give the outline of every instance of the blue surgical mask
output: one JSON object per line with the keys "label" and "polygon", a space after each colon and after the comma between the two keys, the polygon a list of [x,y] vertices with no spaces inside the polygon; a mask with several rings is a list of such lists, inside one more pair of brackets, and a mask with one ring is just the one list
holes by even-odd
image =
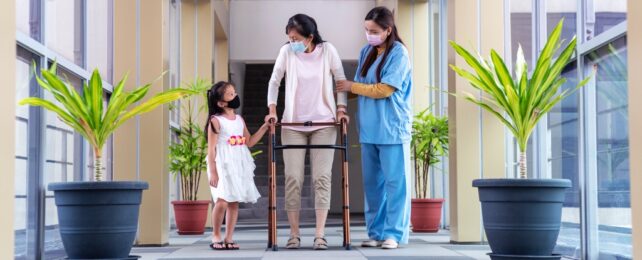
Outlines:
{"label": "blue surgical mask", "polygon": [[306,50],[306,46],[300,41],[296,41],[298,42],[290,42],[290,47],[293,52],[298,53],[304,52]]}

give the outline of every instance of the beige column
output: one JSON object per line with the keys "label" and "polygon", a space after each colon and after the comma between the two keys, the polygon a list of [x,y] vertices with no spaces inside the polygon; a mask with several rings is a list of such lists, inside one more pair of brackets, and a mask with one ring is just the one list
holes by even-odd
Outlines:
{"label": "beige column", "polygon": [[[413,114],[417,114],[430,106],[430,100],[429,96],[431,95],[429,84],[429,57],[428,53],[431,46],[429,44],[429,28],[428,19],[429,3],[424,1],[398,0],[396,11],[396,23],[400,36],[404,42],[409,54],[412,64],[413,76],[412,103]],[[413,187],[413,195],[416,192]],[[431,190],[428,190],[429,195]]]}
{"label": "beige column", "polygon": [[215,52],[214,56],[215,60],[214,71],[214,77],[216,81],[222,80],[229,81],[229,52],[228,39],[225,27],[227,23],[220,18],[228,16],[226,15],[220,15],[220,12],[216,12],[214,24],[215,38]]}
{"label": "beige column", "polygon": [[[229,22],[223,19],[228,19],[228,8],[227,1],[215,1],[198,1],[197,2],[185,1],[181,3],[181,80],[184,82],[191,82],[197,77],[213,82],[221,80],[228,81],[228,64],[229,60],[227,52],[227,26]],[[206,174],[203,174],[199,183],[199,192],[197,196],[199,200],[211,200],[211,196]],[[195,104],[202,105],[206,101],[201,97],[194,97]],[[199,122],[205,122],[207,116],[206,111],[199,115]],[[211,226],[211,220],[208,215],[207,226]],[[183,116],[187,111],[182,111]]]}
{"label": "beige column", "polygon": [[636,68],[642,67],[642,31],[637,26],[642,23],[642,2],[637,0],[628,0],[627,24],[630,26],[627,32],[627,38],[629,79],[628,84],[629,110],[629,134],[630,154],[630,169],[631,201],[633,237],[633,241],[632,246],[634,259],[642,259],[642,189],[639,188],[642,181],[642,160],[634,158],[642,158],[642,136],[638,133],[642,133],[642,103],[638,101],[642,96],[642,88],[639,87],[642,83],[642,74],[636,72]]}
{"label": "beige column", "polygon": [[426,1],[420,1],[400,0],[398,4],[397,26],[401,37],[405,43],[411,59],[413,72],[413,112],[416,114],[430,106],[429,99],[430,92],[429,79],[429,36],[428,19],[429,3]]}
{"label": "beige column", "polygon": [[384,6],[393,11],[395,15],[395,19],[396,18],[400,17],[397,11],[398,7],[398,4],[399,0],[376,0],[375,3],[376,6]]}
{"label": "beige column", "polygon": [[[168,107],[164,106],[140,117],[137,131],[137,120],[132,120],[124,125],[114,135],[114,180],[137,180],[149,182],[149,189],[144,192],[140,213],[139,231],[136,243],[140,245],[164,245],[168,244],[169,219],[168,208],[169,204],[168,169],[169,116]],[[163,72],[168,70],[168,1],[140,0],[138,1],[114,1],[114,76],[117,80],[129,73],[126,89],[131,91],[136,85],[138,78],[140,85],[153,82],[148,97],[170,88],[167,75],[159,80],[155,81]],[[136,8],[139,1],[140,9]],[[137,37],[140,41],[138,46]]]}
{"label": "beige column", "polygon": [[[481,209],[476,189],[472,187],[472,180],[481,178],[500,178],[505,176],[504,163],[504,131],[500,122],[489,114],[484,112],[480,123],[480,109],[476,105],[459,98],[449,97],[449,106],[448,110],[450,133],[449,171],[450,177],[450,213],[451,241],[458,243],[470,243],[481,242],[483,238],[481,222]],[[503,54],[503,0],[484,0],[479,13],[477,0],[452,0],[447,3],[449,7],[448,13],[449,39],[457,42],[468,48],[479,48],[476,44],[480,42],[482,54],[487,57],[491,47]],[[448,70],[449,93],[459,93],[466,91],[473,93],[478,93],[469,83]],[[456,57],[452,48],[448,47],[448,63],[467,68],[463,59]]]}
{"label": "beige column", "polygon": [[15,1],[6,1],[0,11],[0,49],[0,75],[4,87],[2,95],[0,95],[0,126],[0,144],[0,164],[3,170],[3,177],[0,183],[0,203],[3,207],[3,211],[0,215],[0,259],[14,259],[14,180],[15,172],[14,168],[15,156],[15,126],[16,100],[15,87],[16,42]]}

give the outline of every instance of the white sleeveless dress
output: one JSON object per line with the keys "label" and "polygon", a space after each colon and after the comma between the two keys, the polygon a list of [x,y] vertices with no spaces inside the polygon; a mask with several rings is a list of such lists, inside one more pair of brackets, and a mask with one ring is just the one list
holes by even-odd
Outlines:
{"label": "white sleeveless dress", "polygon": [[[216,116],[220,125],[216,149],[216,169],[219,177],[218,186],[215,188],[210,186],[212,196],[215,202],[219,198],[229,202],[245,202],[255,203],[260,196],[253,179],[256,166],[243,136],[245,127],[242,118],[237,114],[235,119],[231,120],[221,116]],[[208,180],[210,177],[209,172],[210,168],[209,162],[207,166],[208,174]]]}

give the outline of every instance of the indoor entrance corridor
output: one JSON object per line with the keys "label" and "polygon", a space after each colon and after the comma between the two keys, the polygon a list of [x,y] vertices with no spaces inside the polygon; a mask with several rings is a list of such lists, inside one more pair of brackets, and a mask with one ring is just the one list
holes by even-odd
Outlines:
{"label": "indoor entrance corridor", "polygon": [[[642,73],[637,73],[642,64],[642,1],[636,0],[4,0],[0,13],[0,116],[0,164],[5,171],[0,186],[0,260],[116,259],[173,260],[204,259],[374,259],[378,260],[461,259],[512,259],[621,260],[642,259],[642,137]],[[234,237],[224,237],[226,225],[237,219]],[[342,247],[344,235],[351,238],[351,251]],[[327,214],[325,229],[315,229]],[[218,221],[223,236],[214,235]],[[350,232],[341,227],[349,218]],[[269,247],[272,237],[278,250]]]}

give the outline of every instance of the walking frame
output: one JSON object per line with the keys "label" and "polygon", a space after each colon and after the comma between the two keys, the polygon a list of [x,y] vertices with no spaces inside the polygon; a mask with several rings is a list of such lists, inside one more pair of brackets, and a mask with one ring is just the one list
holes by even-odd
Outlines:
{"label": "walking frame", "polygon": [[[268,169],[269,188],[268,195],[269,200],[268,207],[268,241],[267,250],[271,249],[278,252],[277,235],[276,198],[276,150],[293,149],[330,149],[341,150],[342,164],[343,221],[343,246],[346,250],[350,250],[350,222],[349,199],[348,153],[348,149],[349,145],[347,137],[347,131],[348,124],[346,119],[342,119],[341,122],[317,123],[310,122],[300,123],[276,123],[274,119],[270,119],[269,124],[268,157],[269,164]],[[277,145],[275,132],[277,127],[282,127],[285,126],[302,126],[306,127],[319,126],[327,126],[340,127],[341,133],[340,145],[333,144],[321,145]]]}

